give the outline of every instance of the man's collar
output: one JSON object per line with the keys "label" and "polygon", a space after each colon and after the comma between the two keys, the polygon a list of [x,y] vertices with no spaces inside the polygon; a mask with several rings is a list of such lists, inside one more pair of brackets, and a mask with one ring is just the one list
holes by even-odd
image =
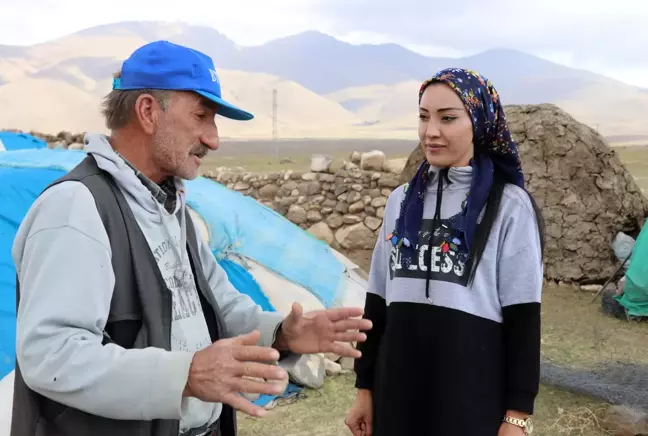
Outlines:
{"label": "man's collar", "polygon": [[159,184],[157,184],[151,180],[142,173],[124,157],[120,153],[115,152],[135,173],[144,186],[147,187],[154,197],[160,204],[164,205],[167,211],[171,212],[175,211],[177,190],[172,176],[167,178]]}

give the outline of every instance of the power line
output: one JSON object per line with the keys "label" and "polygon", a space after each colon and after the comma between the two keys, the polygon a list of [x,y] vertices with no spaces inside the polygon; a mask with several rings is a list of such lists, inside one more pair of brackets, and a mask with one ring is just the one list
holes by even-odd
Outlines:
{"label": "power line", "polygon": [[277,88],[273,89],[272,111],[272,129],[273,140],[277,140],[277,111],[278,107],[277,96]]}
{"label": "power line", "polygon": [[277,121],[278,101],[277,97],[278,93],[276,88],[273,89],[272,108],[272,134],[273,142],[275,142],[275,159],[278,159],[278,147],[277,138],[278,134],[277,127]]}

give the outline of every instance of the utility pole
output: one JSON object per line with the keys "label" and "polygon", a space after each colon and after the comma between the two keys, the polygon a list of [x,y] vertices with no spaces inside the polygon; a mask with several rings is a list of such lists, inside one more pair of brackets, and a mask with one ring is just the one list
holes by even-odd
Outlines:
{"label": "utility pole", "polygon": [[278,154],[277,129],[277,111],[278,107],[277,94],[277,89],[274,87],[272,97],[273,95],[272,102],[272,136],[275,147],[275,159],[278,160]]}

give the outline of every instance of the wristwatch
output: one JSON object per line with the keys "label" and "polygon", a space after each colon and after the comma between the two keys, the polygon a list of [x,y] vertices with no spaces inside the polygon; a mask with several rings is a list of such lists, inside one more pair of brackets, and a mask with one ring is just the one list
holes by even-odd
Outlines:
{"label": "wristwatch", "polygon": [[531,435],[533,431],[533,426],[531,418],[527,418],[526,420],[518,418],[511,417],[506,415],[502,421],[522,428],[526,436],[527,435]]}

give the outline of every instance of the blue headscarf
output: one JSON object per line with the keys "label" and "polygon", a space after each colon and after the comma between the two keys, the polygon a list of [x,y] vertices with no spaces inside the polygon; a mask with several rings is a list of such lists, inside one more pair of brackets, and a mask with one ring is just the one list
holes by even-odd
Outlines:
{"label": "blue headscarf", "polygon": [[[450,68],[441,71],[421,85],[419,93],[419,103],[426,88],[432,83],[444,83],[450,86],[459,96],[472,119],[474,156],[470,163],[473,170],[470,190],[462,212],[452,220],[451,225],[456,234],[455,241],[459,251],[466,259],[470,250],[477,225],[477,220],[487,201],[493,182],[495,167],[507,182],[524,188],[524,179],[517,144],[512,140],[503,108],[496,90],[488,80],[476,72],[464,69]],[[413,178],[405,187],[406,191],[394,232],[388,237],[392,243],[399,246],[405,264],[409,265],[418,242],[418,238],[423,212],[423,203],[429,178],[430,166],[428,162],[424,161]]]}

